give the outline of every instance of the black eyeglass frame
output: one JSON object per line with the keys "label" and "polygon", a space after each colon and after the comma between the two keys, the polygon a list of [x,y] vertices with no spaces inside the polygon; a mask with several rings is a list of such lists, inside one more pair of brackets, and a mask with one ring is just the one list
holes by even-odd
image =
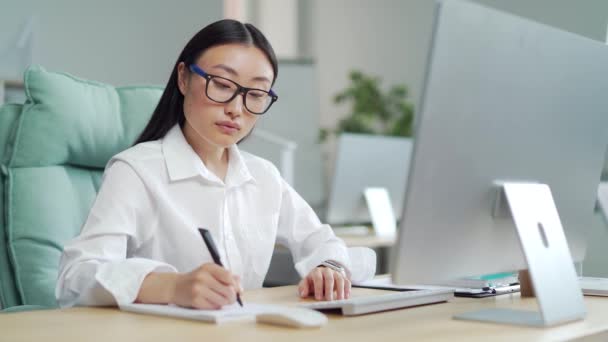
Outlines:
{"label": "black eyeglass frame", "polygon": [[[243,103],[248,112],[257,115],[262,115],[267,112],[274,103],[278,100],[278,95],[271,88],[269,92],[262,89],[256,88],[252,88],[244,87],[235,82],[234,81],[220,76],[209,74],[203,70],[195,64],[191,64],[189,67],[190,71],[191,71],[202,77],[206,79],[205,93],[208,98],[215,102],[220,103],[227,103],[231,102],[234,98],[240,94],[244,94]],[[237,86],[236,90],[232,96],[228,99],[224,101],[219,101],[212,98],[208,95],[208,88],[210,81],[214,78],[218,78],[229,82]],[[248,91],[260,91],[266,93],[270,96],[271,100],[266,109],[262,112],[256,112],[252,111],[248,108],[246,103],[247,95]]]}

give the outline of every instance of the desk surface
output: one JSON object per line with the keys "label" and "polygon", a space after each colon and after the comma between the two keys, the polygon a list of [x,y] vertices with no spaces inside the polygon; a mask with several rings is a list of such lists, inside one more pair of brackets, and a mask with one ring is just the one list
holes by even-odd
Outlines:
{"label": "desk surface", "polygon": [[[584,341],[608,341],[608,297],[585,297],[588,313],[586,320],[555,327],[542,329],[452,320],[452,315],[481,308],[502,307],[535,309],[535,299],[528,298],[522,299],[517,294],[479,299],[457,298],[448,303],[424,306],[353,317],[344,317],[329,313],[330,323],[321,329],[303,330],[256,324],[252,322],[234,322],[217,325],[206,323],[122,312],[115,308],[80,308],[0,314],[0,341],[102,341],[106,342],[123,341],[183,341],[187,340],[208,341],[308,341],[383,341],[401,340],[422,341],[461,340],[486,342],[499,340],[520,341],[543,341],[566,340],[587,336]],[[281,287],[247,291],[243,298],[247,302],[281,303],[289,305],[297,302],[295,286]],[[353,295],[360,296],[377,292],[373,290],[353,288]]]}
{"label": "desk surface", "polygon": [[394,245],[396,240],[394,237],[380,237],[372,234],[366,235],[342,234],[337,231],[336,235],[344,240],[345,244],[350,247],[359,247],[357,246],[373,248],[386,247],[390,247]]}

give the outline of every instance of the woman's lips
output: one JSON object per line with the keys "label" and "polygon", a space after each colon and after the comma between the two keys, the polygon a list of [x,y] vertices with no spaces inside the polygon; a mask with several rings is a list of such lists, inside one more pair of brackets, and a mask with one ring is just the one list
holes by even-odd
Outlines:
{"label": "woman's lips", "polygon": [[216,124],[222,132],[229,134],[233,134],[239,131],[241,126],[234,122],[228,121],[220,121],[222,122],[217,122]]}

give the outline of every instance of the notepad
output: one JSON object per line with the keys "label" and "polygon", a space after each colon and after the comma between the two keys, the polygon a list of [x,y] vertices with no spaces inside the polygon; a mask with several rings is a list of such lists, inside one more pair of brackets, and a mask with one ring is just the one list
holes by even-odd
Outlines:
{"label": "notepad", "polygon": [[235,321],[254,321],[257,314],[273,312],[279,310],[281,307],[277,305],[273,305],[246,303],[243,308],[236,304],[224,307],[219,310],[206,310],[186,308],[174,305],[140,304],[136,303],[120,305],[120,309],[124,311],[153,315],[174,317],[186,319],[202,321],[214,323],[221,323]]}

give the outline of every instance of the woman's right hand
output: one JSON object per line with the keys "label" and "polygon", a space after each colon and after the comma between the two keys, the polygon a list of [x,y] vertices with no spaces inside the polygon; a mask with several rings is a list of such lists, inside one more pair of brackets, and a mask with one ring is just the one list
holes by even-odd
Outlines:
{"label": "woman's right hand", "polygon": [[236,294],[243,291],[241,286],[239,277],[226,269],[214,263],[207,263],[188,273],[177,274],[174,281],[170,302],[180,306],[201,309],[219,309],[223,306],[233,304],[236,300]]}

